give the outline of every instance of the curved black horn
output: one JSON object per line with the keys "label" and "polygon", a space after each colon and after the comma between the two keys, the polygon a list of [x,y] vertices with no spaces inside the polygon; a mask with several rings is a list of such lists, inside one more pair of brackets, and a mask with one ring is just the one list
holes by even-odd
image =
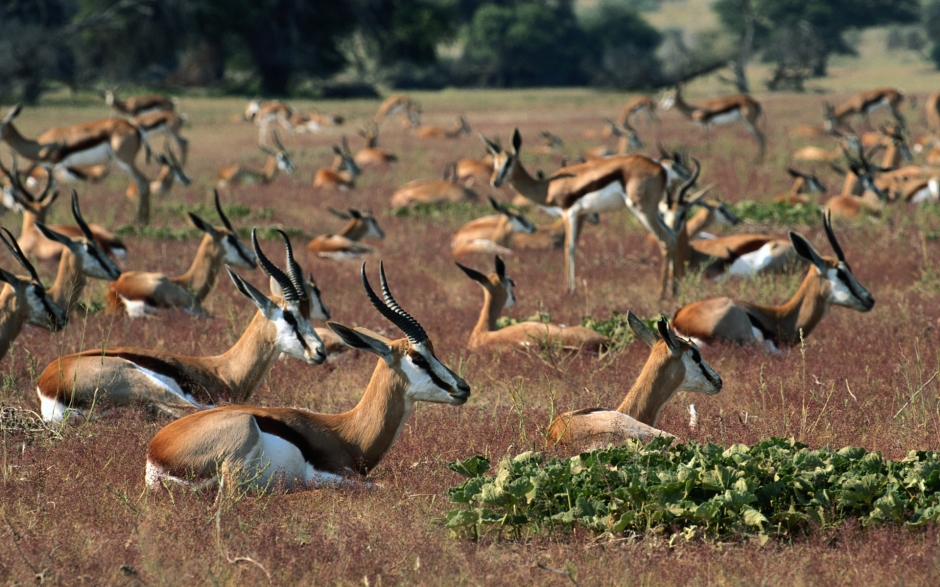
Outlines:
{"label": "curved black horn", "polygon": [[214,202],[217,212],[225,228],[234,235],[235,231],[226,215],[225,214],[222,207],[220,203],[219,194],[217,189],[213,187]]}
{"label": "curved black horn", "polygon": [[303,300],[308,298],[302,275],[303,271],[294,258],[291,244],[287,233],[280,229],[276,230],[284,237],[286,253],[286,260],[287,274],[297,293],[300,299]]}
{"label": "curved black horn", "polygon": [[93,241],[94,237],[92,232],[83,217],[80,210],[78,202],[78,196],[77,192],[74,188],[70,188],[71,205],[73,216],[86,239]]}
{"label": "curved black horn", "polygon": [[682,203],[687,192],[696,182],[700,174],[700,163],[696,158],[692,157],[691,160],[694,165],[694,170],[688,180],[687,180],[679,187],[677,198],[677,202]]}
{"label": "curved black horn", "polygon": [[34,282],[41,284],[39,277],[34,267],[26,258],[19,246],[15,238],[9,230],[4,227],[0,227],[1,234],[0,238],[13,256],[30,274]]}
{"label": "curved black horn", "polygon": [[380,278],[383,291],[386,301],[384,302],[378,297],[370,285],[366,273],[366,263],[364,262],[361,268],[361,277],[364,288],[373,306],[385,317],[403,331],[411,344],[417,344],[428,339],[424,330],[416,320],[401,309],[389,292],[384,272],[384,264],[380,261]]}
{"label": "curved black horn", "polygon": [[287,276],[264,255],[261,249],[256,236],[257,228],[252,228],[252,244],[260,265],[265,274],[274,279],[278,284],[282,292],[284,299],[290,302],[300,302],[299,298],[291,281]]}
{"label": "curved black horn", "polygon": [[831,211],[828,211],[824,218],[824,225],[827,236],[831,246],[836,255],[837,259],[842,262],[846,263],[844,253],[837,240],[832,229],[831,220]]}

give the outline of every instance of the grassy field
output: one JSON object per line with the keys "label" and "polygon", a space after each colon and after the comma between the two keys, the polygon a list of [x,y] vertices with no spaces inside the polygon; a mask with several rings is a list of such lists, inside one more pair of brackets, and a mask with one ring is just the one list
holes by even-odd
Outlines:
{"label": "grassy field", "polygon": [[[489,209],[400,217],[388,214],[388,197],[410,179],[439,177],[447,162],[483,153],[475,135],[452,141],[420,141],[388,121],[379,142],[401,158],[387,171],[366,171],[352,192],[321,192],[311,188],[314,171],[332,160],[330,147],[346,132],[354,149],[361,145],[353,131],[377,106],[376,100],[318,103],[319,108],[347,116],[347,124],[318,135],[281,136],[299,169],[264,186],[239,187],[222,195],[225,206],[240,206],[231,221],[240,228],[280,226],[310,237],[341,228],[326,206],[372,208],[388,236],[377,247],[398,301],[426,327],[441,360],[465,376],[474,393],[464,408],[421,404],[383,463],[369,476],[381,489],[330,489],[217,498],[215,491],[146,491],[143,458],[150,438],[170,420],[135,409],[104,413],[95,419],[48,430],[34,422],[36,374],[60,354],[107,345],[132,345],[197,355],[221,353],[237,339],[255,311],[224,277],[207,302],[211,319],[175,313],[147,320],[119,320],[100,314],[78,316],[58,335],[27,328],[0,367],[0,403],[4,407],[0,459],[0,583],[141,585],[224,584],[634,585],[871,584],[936,585],[940,576],[940,531],[887,528],[864,529],[852,522],[783,541],[686,542],[664,533],[641,537],[595,537],[578,532],[525,542],[456,540],[439,520],[451,506],[442,492],[461,480],[445,464],[481,453],[494,460],[526,450],[546,450],[541,436],[553,410],[618,405],[649,353],[641,343],[602,359],[540,352],[468,353],[464,347],[482,302],[481,291],[454,266],[447,247],[454,228]],[[856,445],[900,459],[911,449],[940,449],[940,386],[934,376],[940,364],[940,209],[896,206],[880,218],[836,226],[853,271],[878,301],[868,315],[836,307],[801,348],[775,357],[750,348],[714,345],[702,352],[726,383],[721,393],[710,398],[681,393],[665,409],[659,426],[682,438],[726,444],[756,442],[771,436],[793,437],[814,447]],[[578,293],[564,294],[560,251],[522,252],[506,260],[517,288],[516,318],[547,310],[558,323],[578,323],[585,314],[606,319],[613,311],[671,315],[681,304],[718,294],[777,304],[792,295],[803,275],[707,282],[689,276],[674,300],[657,299],[658,257],[638,222],[626,213],[608,215],[583,235],[577,259]],[[154,202],[153,227],[170,229],[178,238],[127,237],[130,255],[123,268],[180,274],[187,268],[198,242],[184,215],[190,209],[215,222],[209,192],[219,167],[236,162],[261,167],[256,128],[228,121],[245,107],[242,99],[189,99],[181,103],[189,118],[191,186]],[[676,113],[666,113],[660,126],[642,123],[639,129],[651,155],[657,143],[688,146],[703,163],[702,184],[716,182],[715,193],[727,201],[768,200],[789,187],[784,169],[795,146],[784,132],[790,124],[818,122],[820,95],[762,95],[769,146],[766,162],[753,164],[754,143],[740,127],[717,129],[707,149],[703,134]],[[427,121],[446,125],[464,113],[474,130],[506,140],[516,125],[530,147],[545,128],[565,139],[564,152],[572,156],[597,143],[581,135],[617,113],[626,96],[582,90],[534,90],[515,92],[474,91],[419,94]],[[355,406],[376,362],[374,355],[350,353],[325,366],[310,367],[293,360],[278,362],[252,399],[257,404],[339,412]],[[394,333],[368,302],[359,284],[358,264],[301,257],[301,264],[315,275],[335,321]],[[86,219],[112,227],[130,226],[136,206],[122,195],[127,181],[115,171],[103,184],[79,187]],[[59,101],[24,111],[16,122],[28,137],[47,127],[108,116],[107,108],[88,99],[72,106]],[[743,225],[736,230],[780,234],[795,229],[829,255],[821,225]],[[523,158],[530,169],[555,170],[560,155]],[[843,99],[866,78],[853,74],[854,81],[825,99]],[[471,267],[489,271],[492,258],[463,259]],[[87,296],[101,303],[106,287],[95,281]],[[688,404],[698,407],[699,427],[688,429]],[[507,199],[509,191],[477,186],[481,194]],[[259,270],[240,273],[259,287],[265,281]],[[840,178],[820,168],[824,182],[834,191]],[[1,222],[15,231],[21,219],[8,211]],[[55,266],[39,265],[44,280],[53,280]],[[905,84],[910,94],[928,87],[922,80]],[[51,220],[68,221],[66,206],[58,207]],[[278,244],[265,242],[274,259]],[[704,84],[691,98],[710,93]]]}

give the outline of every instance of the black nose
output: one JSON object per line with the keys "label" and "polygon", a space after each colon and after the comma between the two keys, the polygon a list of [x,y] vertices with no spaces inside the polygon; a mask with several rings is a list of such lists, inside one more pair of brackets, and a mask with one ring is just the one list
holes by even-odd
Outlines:
{"label": "black nose", "polygon": [[469,397],[471,393],[471,387],[461,378],[457,378],[457,389],[456,393],[451,394],[460,397]]}

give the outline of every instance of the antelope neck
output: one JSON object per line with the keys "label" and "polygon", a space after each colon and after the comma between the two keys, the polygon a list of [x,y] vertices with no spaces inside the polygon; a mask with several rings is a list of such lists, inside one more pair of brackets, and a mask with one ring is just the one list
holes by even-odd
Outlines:
{"label": "antelope neck", "polygon": [[276,328],[259,309],[238,341],[225,353],[205,359],[206,363],[232,390],[233,396],[227,399],[233,402],[243,401],[251,395],[269,371],[280,354],[275,345]]}
{"label": "antelope neck", "polygon": [[652,351],[640,375],[616,411],[630,416],[650,426],[655,426],[658,420],[663,406],[672,398],[683,379],[681,361],[674,361],[675,366],[669,364],[672,358],[664,343],[659,342]]}
{"label": "antelope neck", "polygon": [[189,269],[183,274],[170,280],[191,292],[198,305],[202,302],[217,282],[221,266],[220,259],[224,252],[221,242],[216,242],[211,235],[206,234],[203,238],[199,248]]}

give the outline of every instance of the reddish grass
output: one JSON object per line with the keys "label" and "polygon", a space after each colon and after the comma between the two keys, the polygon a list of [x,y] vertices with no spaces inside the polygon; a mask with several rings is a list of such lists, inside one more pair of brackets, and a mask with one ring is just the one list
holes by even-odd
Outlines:
{"label": "reddish grass", "polygon": [[[642,344],[600,361],[588,356],[549,357],[538,353],[468,354],[463,348],[483,300],[480,290],[455,268],[447,250],[450,234],[465,218],[445,214],[433,220],[385,215],[389,195],[408,179],[437,177],[446,162],[483,151],[475,137],[454,141],[420,142],[388,123],[380,140],[402,160],[385,172],[367,171],[352,193],[319,193],[310,186],[314,169],[330,161],[329,146],[353,125],[324,135],[283,137],[300,170],[267,186],[239,187],[222,200],[251,206],[251,216],[231,219],[237,227],[282,225],[312,236],[341,227],[325,207],[372,207],[388,236],[379,246],[395,296],[428,330],[440,358],[466,376],[474,392],[465,408],[422,405],[370,480],[383,486],[374,490],[317,490],[293,494],[251,495],[215,502],[215,492],[144,491],[143,462],[147,441],[169,420],[133,409],[103,414],[89,424],[69,424],[52,439],[3,428],[0,484],[0,582],[32,582],[36,573],[59,584],[266,584],[262,568],[236,557],[250,557],[271,574],[273,584],[466,584],[567,584],[570,578],[549,569],[569,569],[578,585],[649,584],[856,584],[861,577],[874,584],[934,585],[940,573],[940,532],[855,526],[819,530],[793,543],[687,543],[664,536],[598,542],[583,534],[524,543],[458,541],[436,521],[450,508],[443,491],[459,481],[445,463],[481,452],[494,459],[528,449],[544,449],[540,430],[554,410],[618,404],[648,355]],[[939,215],[897,207],[883,220],[836,227],[853,270],[878,301],[869,315],[836,307],[800,349],[774,357],[752,349],[717,346],[702,351],[726,382],[722,393],[712,397],[681,394],[664,411],[660,426],[684,438],[723,443],[754,442],[769,436],[792,436],[813,446],[859,445],[899,459],[912,449],[940,449],[937,379],[921,388],[938,367],[938,242],[921,237],[940,230]],[[802,275],[707,284],[688,279],[679,300],[659,301],[655,294],[659,264],[637,222],[625,214],[610,214],[583,235],[577,260],[578,293],[563,293],[561,252],[525,252],[506,260],[520,300],[512,315],[526,317],[542,307],[558,322],[577,323],[585,313],[605,318],[613,311],[671,315],[681,303],[719,294],[778,303],[793,293]],[[122,321],[99,314],[78,318],[59,335],[27,328],[3,364],[0,403],[34,410],[36,373],[59,355],[102,344],[143,346],[196,354],[220,353],[237,339],[255,311],[224,276],[206,304],[215,317],[206,320],[179,313],[149,320]],[[657,137],[668,145],[687,144],[703,164],[703,183],[715,182],[724,200],[768,199],[788,187],[783,165],[792,149],[784,128],[799,122],[816,122],[818,97],[768,96],[764,100],[769,147],[767,163],[754,165],[751,137],[736,127],[713,129],[711,150],[705,150],[703,134],[673,112],[639,130],[652,154]],[[261,165],[254,128],[225,122],[241,102],[185,100],[191,119],[191,186],[155,202],[154,226],[188,227],[181,205],[206,204],[216,170],[237,160]],[[353,407],[373,370],[375,356],[359,352],[320,368],[289,360],[277,363],[252,400],[264,406],[296,405],[330,413]],[[544,127],[564,138],[570,155],[590,146],[580,133],[618,111],[614,98],[601,96],[597,104],[533,103],[507,97],[467,115],[475,130],[506,139],[517,122],[530,146]],[[394,333],[394,329],[371,308],[359,286],[358,265],[306,258],[301,263],[314,273],[335,320]],[[129,269],[184,272],[199,241],[131,238]],[[81,187],[86,218],[114,227],[131,222],[135,207],[122,196],[125,180],[111,178],[102,186]],[[79,112],[29,108],[21,117],[27,135],[47,123],[74,122],[105,114],[103,108]],[[447,123],[463,111],[461,94],[452,94],[427,110],[429,122]],[[370,115],[376,104],[355,102],[326,107],[354,118]],[[826,254],[829,250],[820,226],[794,227]],[[532,168],[555,169],[556,159],[525,157]],[[699,428],[687,428],[689,402],[699,411]],[[783,226],[745,226],[740,230],[786,233]],[[485,270],[493,260],[480,257],[466,263]],[[101,301],[104,286],[96,282],[89,297]],[[279,260],[279,244],[265,242],[269,255]],[[260,287],[261,272],[239,272]],[[51,281],[55,267],[42,265],[39,271]],[[67,219],[65,207],[54,210],[56,222]],[[4,225],[16,225],[20,219],[8,213]]]}

